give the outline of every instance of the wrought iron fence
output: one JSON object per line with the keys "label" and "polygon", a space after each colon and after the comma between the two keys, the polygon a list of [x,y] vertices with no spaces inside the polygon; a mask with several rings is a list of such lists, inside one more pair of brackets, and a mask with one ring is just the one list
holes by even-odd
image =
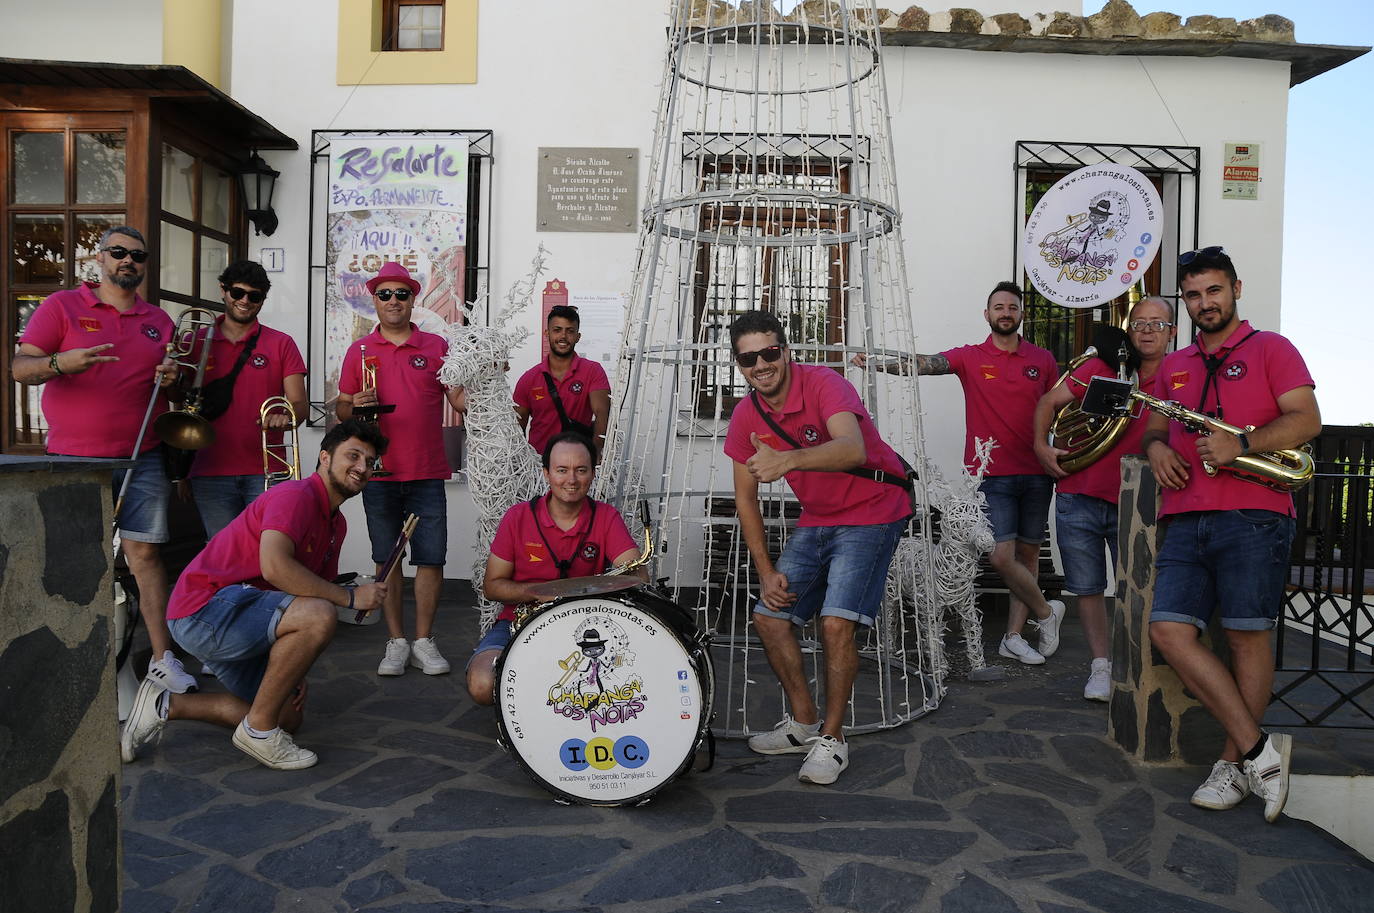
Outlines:
{"label": "wrought iron fence", "polygon": [[1280,724],[1348,728],[1374,728],[1374,427],[1327,426],[1313,444],[1317,475],[1313,482],[1295,496],[1298,524],[1291,559],[1291,576],[1277,630],[1276,675],[1273,702],[1294,714]]}

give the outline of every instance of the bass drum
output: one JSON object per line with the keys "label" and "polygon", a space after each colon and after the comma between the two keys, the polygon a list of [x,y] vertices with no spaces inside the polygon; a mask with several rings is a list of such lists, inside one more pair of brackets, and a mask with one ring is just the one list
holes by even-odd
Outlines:
{"label": "bass drum", "polygon": [[673,603],[642,590],[608,596],[568,598],[545,607],[523,620],[496,665],[496,711],[501,743],[512,752],[533,779],[560,799],[587,805],[610,806],[642,804],[690,767],[709,730],[714,680],[705,637],[698,632],[689,614]]}

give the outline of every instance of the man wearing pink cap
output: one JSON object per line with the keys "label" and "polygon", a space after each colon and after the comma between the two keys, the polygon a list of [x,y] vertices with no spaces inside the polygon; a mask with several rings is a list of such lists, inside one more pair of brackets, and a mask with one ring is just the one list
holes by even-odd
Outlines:
{"label": "man wearing pink cap", "polygon": [[[377,674],[388,676],[403,675],[408,663],[431,675],[450,672],[450,663],[439,653],[433,634],[447,548],[446,481],[451,475],[443,446],[442,423],[445,399],[456,409],[463,409],[462,390],[446,388],[436,377],[448,347],[443,337],[420,331],[409,319],[421,286],[400,263],[388,262],[368,283],[379,322],[375,331],[350,345],[342,364],[336,412],[340,420],[374,414],[390,444],[383,475],[362,491],[373,558],[380,571],[399,536],[405,516],[413,513],[420,518],[410,540],[416,610],[414,645],[405,639],[401,585],[389,587],[383,611],[390,636]],[[375,379],[375,387],[363,388],[364,370]]]}
{"label": "man wearing pink cap", "polygon": [[[175,328],[171,317],[136,294],[145,274],[148,253],[140,231],[120,225],[103,233],[95,259],[103,280],[52,294],[38,307],[24,328],[12,368],[14,380],[27,385],[43,384],[42,409],[49,426],[46,449],[53,455],[130,459],[156,382],[169,389],[177,373],[165,351]],[[154,652],[147,676],[160,687],[179,693],[196,689],[195,680],[175,657],[165,617],[169,587],[159,545],[169,539],[167,508],[170,492],[155,434],[145,432],[116,523],[125,557],[138,585],[140,610]],[[165,398],[158,395],[148,424],[168,408]],[[116,498],[126,471],[112,474]]]}

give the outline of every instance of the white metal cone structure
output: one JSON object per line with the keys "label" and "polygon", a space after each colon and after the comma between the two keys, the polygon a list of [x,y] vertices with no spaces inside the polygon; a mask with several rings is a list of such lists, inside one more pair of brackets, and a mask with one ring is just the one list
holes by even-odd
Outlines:
{"label": "white metal cone structure", "polygon": [[[700,624],[712,631],[717,678],[716,731],[735,736],[767,729],[788,709],[749,624],[755,577],[735,519],[731,460],[721,451],[730,413],[748,389],[733,365],[727,327],[741,311],[765,308],[783,320],[795,361],[830,364],[855,384],[884,438],[928,478],[916,378],[878,369],[911,361],[914,344],[876,12],[870,2],[810,0],[786,15],[767,2],[730,5],[702,0],[671,0],[669,37],[634,284],[613,391],[617,398],[598,492],[634,518],[638,500],[650,504],[663,546],[656,571],[681,605],[695,610]],[[888,600],[875,628],[859,637],[864,659],[850,704],[850,732],[894,727],[937,707],[943,691],[942,615],[935,592],[926,485],[917,483],[917,514],[888,579]],[[761,496],[774,558],[800,509],[784,482],[762,486]],[[823,662],[814,624],[802,631],[809,677],[823,688]]]}

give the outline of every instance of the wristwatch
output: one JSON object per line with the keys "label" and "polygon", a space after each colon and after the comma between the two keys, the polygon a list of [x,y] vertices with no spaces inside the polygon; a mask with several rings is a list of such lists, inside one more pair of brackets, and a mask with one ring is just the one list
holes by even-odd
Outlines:
{"label": "wristwatch", "polygon": [[1236,435],[1241,445],[1241,455],[1247,455],[1250,451],[1250,447],[1247,435],[1243,432],[1241,432]]}
{"label": "wristwatch", "polygon": [[63,373],[58,364],[58,357],[60,353],[55,353],[50,354],[49,361],[49,367],[58,375],[62,375]]}

